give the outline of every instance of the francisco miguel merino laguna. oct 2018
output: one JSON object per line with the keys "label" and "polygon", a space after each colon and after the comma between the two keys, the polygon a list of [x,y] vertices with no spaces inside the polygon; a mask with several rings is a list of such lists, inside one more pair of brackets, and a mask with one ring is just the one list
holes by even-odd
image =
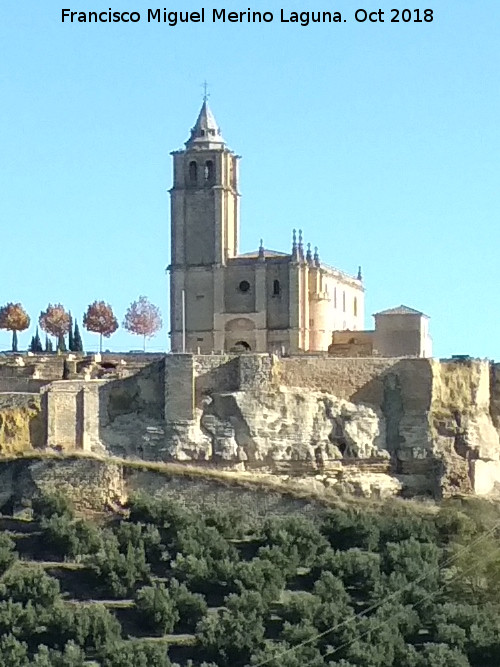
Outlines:
{"label": "francisco miguel merino laguna. oct 2018", "polygon": [[[182,23],[271,23],[275,21],[283,23],[298,24],[304,27],[312,23],[346,23],[348,19],[339,11],[292,11],[280,9],[278,14],[271,11],[254,11],[249,8],[244,11],[230,11],[223,8],[207,10],[201,8],[196,11],[181,11],[164,8],[150,8],[141,14],[137,11],[121,11],[110,8],[106,11],[82,11],[65,8],[61,10],[62,23],[137,23],[144,20],[150,23],[162,23],[172,27]],[[358,23],[410,22],[415,23],[431,23],[434,19],[434,13],[432,9],[423,9],[405,10],[391,9],[387,12],[382,9],[368,10],[358,7],[349,18],[353,18]]]}

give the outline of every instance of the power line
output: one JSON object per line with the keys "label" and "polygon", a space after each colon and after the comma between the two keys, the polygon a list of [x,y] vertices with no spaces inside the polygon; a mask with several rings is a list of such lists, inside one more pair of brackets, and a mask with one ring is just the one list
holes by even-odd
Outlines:
{"label": "power line", "polygon": [[[455,578],[469,572],[475,568],[477,564],[477,560],[473,565],[464,569],[456,573],[450,577],[449,581],[444,584],[436,590],[428,593],[419,600],[408,606],[413,609],[426,601],[430,600],[443,591],[449,584]],[[330,651],[327,655],[330,657],[342,650],[349,647],[353,643],[366,636],[372,632],[378,630],[384,626],[388,621],[384,620],[374,627],[362,633],[355,638],[350,640]],[[416,582],[410,582],[413,584]]]}
{"label": "power line", "polygon": [[[282,651],[274,656],[258,663],[251,667],[262,667],[298,649],[308,645],[345,626],[367,615],[398,596],[411,587],[426,580],[428,575],[425,574],[392,593],[385,598],[371,605],[361,612],[352,617],[341,622],[314,636],[309,638],[298,644]],[[500,526],[500,520],[487,531],[444,561],[439,570],[440,573],[463,554],[494,533]],[[327,655],[332,655],[339,650],[348,646],[354,641],[358,641],[359,637],[339,647]],[[417,603],[414,603],[411,608],[415,607]],[[435,594],[443,589],[438,589]]]}

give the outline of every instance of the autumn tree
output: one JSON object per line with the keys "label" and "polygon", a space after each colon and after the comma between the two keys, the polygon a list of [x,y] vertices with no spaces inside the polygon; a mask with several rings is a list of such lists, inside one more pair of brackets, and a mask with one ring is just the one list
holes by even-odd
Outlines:
{"label": "autumn tree", "polygon": [[134,334],[143,336],[143,348],[145,351],[146,342],[146,338],[150,338],[156,334],[162,326],[162,321],[160,312],[158,308],[150,302],[148,298],[140,295],[139,299],[131,303],[125,315],[123,325],[126,330]]}
{"label": "autumn tree", "polygon": [[99,349],[102,353],[102,337],[110,337],[117,329],[119,325],[110,305],[102,301],[96,301],[89,305],[86,313],[83,318],[83,325],[88,331],[100,334],[100,340]]}
{"label": "autumn tree", "polygon": [[41,312],[39,318],[39,324],[43,331],[57,338],[57,350],[65,350],[64,336],[68,333],[71,325],[71,319],[70,315],[61,304],[49,304],[46,310]]}
{"label": "autumn tree", "polygon": [[17,339],[17,331],[23,331],[29,327],[30,319],[28,315],[20,303],[8,303],[0,309],[0,329],[4,329],[12,331],[12,351],[16,353],[18,348]]}

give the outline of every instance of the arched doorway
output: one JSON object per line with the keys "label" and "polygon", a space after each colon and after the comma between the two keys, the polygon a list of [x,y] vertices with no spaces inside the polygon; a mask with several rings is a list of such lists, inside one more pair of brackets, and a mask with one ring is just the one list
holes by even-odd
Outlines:
{"label": "arched doorway", "polygon": [[241,341],[237,341],[231,348],[230,351],[234,353],[242,353],[249,352],[251,351],[251,347],[246,341],[242,340],[239,340]]}
{"label": "arched doorway", "polygon": [[236,317],[226,322],[225,327],[225,340],[224,349],[229,352],[235,353],[242,353],[254,351],[256,350],[255,324],[249,317]]}

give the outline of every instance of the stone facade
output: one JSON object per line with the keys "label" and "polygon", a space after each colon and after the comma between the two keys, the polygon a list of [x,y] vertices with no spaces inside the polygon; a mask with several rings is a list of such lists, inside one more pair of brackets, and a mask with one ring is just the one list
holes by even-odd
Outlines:
{"label": "stone facade", "polygon": [[364,320],[364,290],[360,273],[355,277],[321,263],[317,250],[305,249],[301,232],[293,234],[291,252],[280,252],[264,249],[262,240],[257,251],[239,254],[239,207],[238,156],[228,149],[205,100],[185,149],[173,152],[174,180],[171,195],[171,261],[170,266],[171,350],[203,353],[241,351],[264,352],[290,352],[327,350],[333,330],[362,329]]}

